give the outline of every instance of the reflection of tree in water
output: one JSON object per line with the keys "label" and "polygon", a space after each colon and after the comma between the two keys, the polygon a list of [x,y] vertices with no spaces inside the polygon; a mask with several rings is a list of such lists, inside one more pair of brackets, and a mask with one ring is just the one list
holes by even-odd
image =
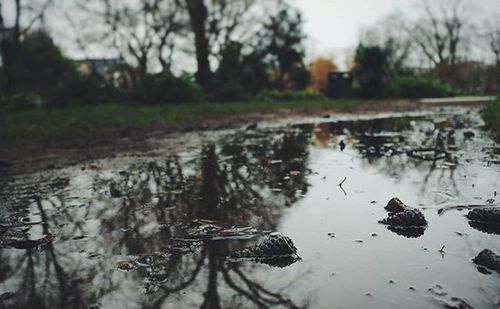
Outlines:
{"label": "reflection of tree in water", "polygon": [[[109,186],[110,180],[104,181],[99,177],[94,180],[92,185],[95,192],[89,199],[81,198],[75,204],[69,194],[71,188],[56,196],[34,203],[43,220],[42,233],[56,233],[56,242],[47,244],[40,253],[36,248],[25,250],[1,250],[1,259],[0,276],[3,288],[10,293],[1,295],[0,301],[5,307],[50,308],[66,307],[83,308],[109,298],[116,302],[126,301],[128,306],[157,308],[172,302],[181,302],[190,307],[189,299],[175,299],[174,293],[184,290],[201,291],[201,308],[220,308],[238,304],[267,307],[278,304],[289,307],[297,307],[292,301],[281,293],[274,292],[258,282],[258,278],[252,278],[252,271],[256,266],[242,268],[240,264],[227,262],[224,257],[231,251],[242,246],[243,241],[219,241],[207,242],[190,253],[178,250],[175,238],[184,236],[192,219],[210,219],[227,227],[252,225],[260,230],[274,230],[286,204],[291,206],[298,198],[297,191],[307,191],[306,174],[308,135],[299,130],[284,132],[264,138],[260,136],[236,136],[235,140],[221,146],[209,145],[203,148],[200,159],[186,161],[176,156],[167,157],[165,164],[151,163],[114,174],[112,180],[122,191],[124,197],[111,199],[108,192],[103,192],[102,185]],[[122,254],[131,254],[151,265],[125,275],[111,269],[117,261],[111,257]],[[154,294],[134,299],[120,291],[120,286],[138,284],[142,281],[147,292]]]}
{"label": "reflection of tree in water", "polygon": [[[418,126],[418,122],[425,123],[426,119],[421,119],[409,117],[402,117],[354,122],[349,125],[349,130],[358,140],[356,147],[367,163],[371,166],[377,166],[381,172],[395,178],[405,177],[411,171],[419,171],[422,176],[420,190],[421,197],[425,194],[430,186],[429,181],[435,182],[432,187],[436,184],[446,188],[452,188],[455,195],[459,193],[456,182],[460,166],[456,164],[456,158],[451,151],[444,160],[436,161],[413,158],[407,155],[407,151],[420,148],[437,149],[445,149],[452,140],[455,148],[455,140],[454,135],[450,135],[452,128],[443,128],[422,132],[424,127]],[[417,121],[417,126],[411,131],[410,121]],[[450,163],[444,168],[440,168],[442,162]]]}

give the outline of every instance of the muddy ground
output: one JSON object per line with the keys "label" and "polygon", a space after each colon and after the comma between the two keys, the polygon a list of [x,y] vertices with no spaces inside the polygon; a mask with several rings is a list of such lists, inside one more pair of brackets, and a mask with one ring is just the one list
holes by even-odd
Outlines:
{"label": "muddy ground", "polygon": [[289,110],[285,109],[271,112],[251,113],[222,118],[210,118],[198,123],[178,123],[167,126],[160,126],[136,128],[122,128],[112,129],[91,135],[77,134],[55,139],[49,137],[40,139],[28,138],[20,138],[16,140],[0,140],[0,175],[12,175],[62,167],[87,161],[114,156],[118,154],[144,154],[155,149],[154,138],[169,137],[175,137],[175,133],[196,132],[235,128],[246,124],[250,125],[260,121],[272,121],[276,119],[286,120],[299,119],[305,117],[322,117],[326,118],[340,114],[374,114],[384,112],[424,111],[440,106],[480,106],[485,103],[477,102],[470,102],[458,104],[442,102],[438,104],[423,103],[410,100],[398,100],[400,101],[372,102],[357,104],[348,109],[302,110]]}

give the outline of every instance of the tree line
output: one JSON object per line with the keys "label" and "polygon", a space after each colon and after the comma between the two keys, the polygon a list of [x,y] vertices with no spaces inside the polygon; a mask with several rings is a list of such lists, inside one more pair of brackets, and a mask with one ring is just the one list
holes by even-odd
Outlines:
{"label": "tree line", "polygon": [[473,3],[462,0],[447,0],[433,2],[426,0],[418,3],[416,18],[397,12],[389,15],[371,27],[364,30],[361,36],[360,43],[356,51],[353,71],[357,78],[357,86],[363,95],[380,97],[401,94],[406,97],[429,96],[442,96],[468,94],[500,94],[500,15],[489,16],[482,20],[471,14],[477,8]]}
{"label": "tree line", "polygon": [[[318,58],[309,65],[305,64],[305,43],[304,22],[301,12],[283,0],[77,0],[73,1],[51,0],[2,0],[0,4],[0,94],[4,101],[43,102],[55,105],[100,103],[110,101],[149,103],[174,103],[201,100],[235,101],[261,97],[295,97],[278,93],[305,90],[299,97],[316,98],[329,92],[328,74],[337,67],[331,59]],[[492,18],[479,27],[466,15],[465,2],[460,0],[440,1],[441,6],[421,1],[419,20],[411,21],[410,17],[399,14],[388,17],[365,31],[349,65],[352,71],[355,96],[372,98],[389,97],[440,96],[467,93],[493,93],[499,91],[500,35],[499,18]],[[492,65],[469,58],[479,40],[494,55],[496,62]],[[54,41],[55,36],[82,56],[79,61],[68,60]],[[97,54],[112,55],[111,59],[95,59],[90,56]],[[185,63],[187,68],[178,68]]]}
{"label": "tree line", "polygon": [[[10,96],[22,93],[35,93],[45,100],[58,105],[71,101],[122,100],[126,99],[149,103],[193,101],[201,98],[219,100],[238,100],[250,98],[265,90],[304,89],[309,83],[309,74],[304,63],[304,39],[302,14],[282,0],[268,1],[238,0],[140,0],[129,1],[103,0],[78,0],[70,3],[57,0],[11,0],[15,16],[8,26],[5,18],[0,17],[0,27],[3,31],[1,49],[2,61],[0,85],[2,95]],[[62,32],[84,57],[77,63],[89,66],[88,75],[77,74],[79,67],[63,55],[53,39],[52,33]],[[186,73],[174,74],[172,67],[174,57],[185,57],[187,64],[194,57],[196,69],[194,75]],[[87,55],[93,48],[103,52],[112,51],[114,62],[101,61],[114,76],[103,75],[99,62]]]}

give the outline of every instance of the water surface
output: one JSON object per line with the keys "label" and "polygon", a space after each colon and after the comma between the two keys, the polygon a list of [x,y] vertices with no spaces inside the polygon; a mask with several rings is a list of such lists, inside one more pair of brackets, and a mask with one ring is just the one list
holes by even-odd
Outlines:
{"label": "water surface", "polygon": [[[454,108],[423,114],[389,114],[357,117],[347,116],[266,124],[233,130],[184,135],[154,142],[159,145],[154,154],[139,154],[83,163],[76,166],[2,179],[0,191],[0,233],[0,304],[7,308],[249,308],[257,307],[365,308],[441,308],[445,305],[497,309],[500,305],[500,274],[480,274],[471,259],[487,247],[500,254],[500,235],[474,230],[456,205],[496,205],[500,167],[500,147],[480,127],[482,123],[476,109]],[[262,242],[268,232],[280,232],[293,240],[302,259],[287,266],[277,267],[261,263],[227,261],[228,253]],[[396,234],[377,222],[387,216],[384,206],[393,197],[398,197],[407,204],[421,210],[429,225],[419,237]],[[253,232],[246,237],[187,240],[194,233],[215,227],[223,229],[251,227]],[[24,249],[14,248],[12,240],[39,240],[46,235],[55,235],[51,241]],[[431,161],[428,153],[410,152],[421,148],[442,149],[447,155]],[[128,261],[133,268],[123,269]]]}

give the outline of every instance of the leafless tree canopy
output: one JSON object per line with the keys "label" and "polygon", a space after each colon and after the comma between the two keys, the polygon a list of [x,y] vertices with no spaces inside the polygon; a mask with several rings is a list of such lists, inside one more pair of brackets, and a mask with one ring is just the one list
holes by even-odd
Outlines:
{"label": "leafless tree canopy", "polygon": [[460,51],[464,42],[464,33],[469,24],[464,12],[464,3],[460,0],[454,0],[443,3],[436,9],[430,5],[429,1],[423,1],[423,9],[425,13],[425,17],[418,21],[415,26],[409,29],[409,33],[422,52],[430,62],[436,66],[443,64],[456,64]]}
{"label": "leafless tree canopy", "polygon": [[485,32],[484,36],[492,52],[495,56],[495,61],[496,59],[497,67],[500,63],[500,17],[498,15],[485,22]]}

